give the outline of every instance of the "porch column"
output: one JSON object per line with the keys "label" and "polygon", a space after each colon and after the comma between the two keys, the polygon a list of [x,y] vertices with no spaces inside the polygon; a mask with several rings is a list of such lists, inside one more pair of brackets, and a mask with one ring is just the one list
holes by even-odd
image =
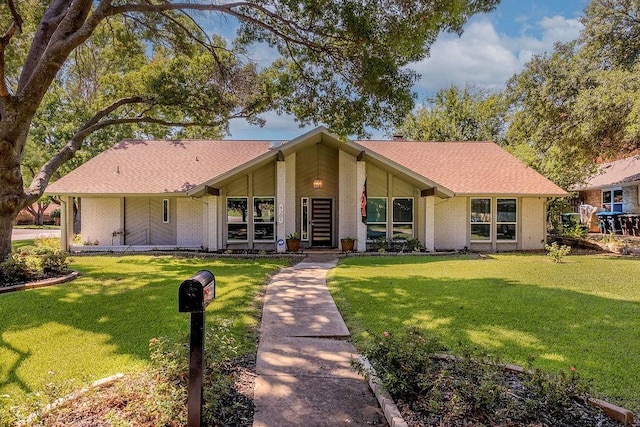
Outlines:
{"label": "porch column", "polygon": [[359,208],[356,210],[357,214],[354,219],[357,224],[357,251],[360,252],[366,251],[367,229],[367,225],[362,222],[361,217],[362,217],[360,208],[361,204],[361,199],[363,192],[363,188],[366,178],[366,162],[362,161],[358,161],[356,165],[356,187],[351,191],[355,191],[355,199]]}
{"label": "porch column", "polygon": [[206,213],[207,219],[205,222],[207,225],[206,229],[208,234],[207,236],[208,248],[209,251],[214,251],[220,249],[218,244],[221,224],[218,220],[218,207],[220,196],[210,196],[206,198]]}
{"label": "porch column", "polygon": [[74,220],[73,211],[73,198],[67,196],[63,196],[59,198],[61,202],[60,211],[61,238],[60,245],[62,251],[69,251],[73,240],[73,231],[74,229],[73,224]]}
{"label": "porch column", "polygon": [[[296,231],[296,200],[295,188],[296,180],[296,154],[293,153],[285,157],[284,161],[276,161],[276,242],[285,240],[287,235]],[[276,245],[277,252],[286,252],[286,245]]]}
{"label": "porch column", "polygon": [[435,202],[436,196],[428,196],[424,198],[425,202],[425,230],[423,239],[423,243],[425,248],[428,252],[433,252],[435,249]]}

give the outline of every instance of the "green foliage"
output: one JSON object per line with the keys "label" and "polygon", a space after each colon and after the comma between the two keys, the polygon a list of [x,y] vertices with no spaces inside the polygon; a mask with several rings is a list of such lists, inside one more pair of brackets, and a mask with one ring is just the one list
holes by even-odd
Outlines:
{"label": "green foliage", "polygon": [[567,237],[574,238],[578,239],[585,238],[588,234],[586,227],[579,223],[573,222],[563,228],[562,235]]}
{"label": "green foliage", "polygon": [[[369,361],[376,375],[381,381],[383,386],[392,394],[399,397],[420,393],[426,387],[428,380],[425,376],[431,365],[430,357],[433,353],[445,350],[435,337],[425,336],[418,328],[410,328],[409,330],[396,333],[383,332],[382,336],[374,338],[374,343],[364,351],[364,355]],[[360,371],[365,369],[359,366]]]}
{"label": "green foliage", "polygon": [[[189,344],[187,339],[177,342],[173,339],[161,338],[153,338],[149,344],[153,375],[157,380],[159,398],[152,402],[143,410],[163,414],[160,424],[174,420],[186,425],[186,413],[187,390],[189,374]],[[224,409],[221,404],[226,395],[232,392],[232,377],[227,374],[227,365],[239,357],[239,345],[236,337],[232,331],[232,324],[228,319],[213,318],[208,319],[205,339],[203,385],[203,424],[213,425],[217,422],[224,424]]]}
{"label": "green foliage", "polygon": [[330,272],[327,279],[329,288],[357,344],[366,345],[386,331],[395,336],[410,326],[419,327],[424,333],[433,334],[454,354],[462,354],[465,346],[478,348],[507,362],[525,366],[531,361],[531,369],[541,369],[546,372],[560,371],[574,365],[584,378],[593,380],[593,388],[598,397],[636,412],[640,409],[640,373],[634,367],[638,364],[635,355],[640,353],[640,340],[630,336],[628,331],[640,329],[640,318],[636,315],[640,296],[640,287],[628,285],[637,281],[638,259],[604,255],[569,255],[565,264],[555,264],[544,254],[494,254],[483,258],[472,255],[401,257],[356,257],[341,259],[338,267]]}
{"label": "green foliage", "polygon": [[578,40],[564,44],[557,44],[550,54],[535,56],[521,73],[514,76],[507,84],[506,95],[513,111],[506,137],[507,146],[517,156],[564,188],[579,184],[596,172],[595,162],[609,159],[617,159],[633,153],[639,148],[640,134],[640,81],[636,78],[640,70],[637,16],[639,11],[637,2],[630,0],[601,0],[591,2],[582,21],[585,27]]}
{"label": "green foliage", "polygon": [[545,249],[547,250],[547,256],[553,259],[554,263],[562,263],[564,259],[571,251],[571,247],[566,245],[560,245],[556,242],[554,242],[550,245],[545,245]]}
{"label": "green foliage", "polygon": [[[508,372],[500,362],[485,353],[465,347],[461,356],[446,355],[442,354],[443,347],[434,336],[424,335],[419,329],[410,329],[396,334],[387,332],[375,337],[371,346],[365,350],[365,357],[370,361],[372,369],[387,390],[396,398],[411,401],[417,398],[419,411],[435,414],[449,420],[483,416],[492,423],[503,423],[570,420],[573,415],[569,410],[574,404],[574,397],[586,397],[589,392],[589,385],[579,377],[573,367],[569,376],[563,370],[558,374],[546,373],[538,370],[521,373]],[[367,370],[362,366],[358,366],[361,371]]]}
{"label": "green foliage", "polygon": [[461,89],[453,85],[448,88],[439,90],[433,98],[428,98],[426,104],[408,115],[398,130],[408,139],[428,141],[485,141],[489,140],[499,142],[503,139],[507,106],[501,94],[488,93],[482,90],[468,86]]}
{"label": "green foliage", "polygon": [[27,260],[25,257],[13,254],[0,264],[0,286],[4,285],[5,286],[12,285],[25,282],[31,277],[32,271],[28,264]]}
{"label": "green foliage", "polygon": [[4,262],[0,264],[0,286],[12,285],[22,283],[45,276],[56,275],[60,275],[69,272],[69,262],[68,255],[60,250],[60,242],[59,238],[38,238],[33,241],[34,245],[28,245],[17,247],[14,254],[7,258]]}

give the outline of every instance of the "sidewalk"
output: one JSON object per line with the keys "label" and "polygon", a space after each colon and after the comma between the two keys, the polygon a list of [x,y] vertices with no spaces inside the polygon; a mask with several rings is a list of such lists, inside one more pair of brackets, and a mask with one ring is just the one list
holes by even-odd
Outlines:
{"label": "sidewalk", "polygon": [[350,334],[326,286],[325,277],[328,270],[336,265],[338,259],[331,255],[311,257],[292,267],[283,270],[271,279],[265,295],[256,369],[257,373],[254,394],[254,427],[317,426],[387,426],[386,420],[366,382],[350,367],[350,360],[356,353],[355,348],[347,339]]}

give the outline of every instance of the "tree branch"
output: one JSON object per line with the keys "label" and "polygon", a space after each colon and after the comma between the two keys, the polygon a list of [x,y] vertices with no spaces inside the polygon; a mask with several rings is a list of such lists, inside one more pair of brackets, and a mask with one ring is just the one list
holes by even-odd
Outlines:
{"label": "tree branch", "polygon": [[23,20],[17,10],[13,0],[7,0],[7,4],[9,8],[12,18],[12,22],[11,24],[5,33],[0,39],[0,97],[5,98],[10,95],[7,87],[5,73],[5,51],[10,41],[17,32],[21,32]]}

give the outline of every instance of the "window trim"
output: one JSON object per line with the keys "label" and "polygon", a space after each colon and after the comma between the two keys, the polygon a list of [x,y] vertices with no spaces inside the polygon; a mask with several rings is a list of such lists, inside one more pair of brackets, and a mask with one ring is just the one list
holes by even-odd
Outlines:
{"label": "window trim", "polygon": [[[301,232],[300,236],[302,241],[309,241],[309,223],[310,219],[309,214],[310,201],[309,197],[302,197],[301,199],[300,212]],[[306,215],[306,220],[304,219]]]}
{"label": "window trim", "polygon": [[[395,224],[402,225],[411,225],[411,239],[415,238],[415,211],[414,213],[415,206],[415,202],[414,197],[392,197],[391,222],[391,237],[395,238]],[[394,204],[397,199],[407,200],[411,200],[411,214],[412,220],[411,222],[403,221],[396,221],[394,217]]]}
{"label": "window trim", "polygon": [[[518,230],[518,214],[519,206],[517,197],[499,197],[495,198],[496,212],[495,223],[496,221],[496,243],[517,243],[519,235]],[[515,201],[515,221],[498,221],[498,200],[511,200]],[[499,239],[497,230],[499,226],[504,224],[507,225],[515,225],[515,234],[513,239]]]}
{"label": "window trim", "polygon": [[[483,243],[492,242],[494,237],[493,216],[493,198],[489,197],[470,197],[469,202],[469,222],[470,226],[469,233],[469,239],[471,243]],[[481,221],[472,221],[472,217],[473,213],[472,208],[473,204],[473,200],[489,200],[489,205],[490,209],[489,213],[489,222]],[[471,226],[475,224],[489,225],[489,235],[488,239],[473,239],[472,236]]]}
{"label": "window trim", "polygon": [[170,199],[163,199],[162,204],[162,221],[165,225],[166,224],[170,223]]}
{"label": "window trim", "polygon": [[[250,234],[249,229],[249,206],[248,202],[249,196],[227,196],[225,201],[226,213],[226,222],[227,242],[248,242]],[[242,222],[236,222],[230,223],[228,219],[229,217],[229,199],[244,199],[246,203],[247,207],[247,216],[246,221]],[[230,224],[245,224],[247,229],[247,238],[243,240],[244,239],[238,239],[230,238],[229,227]]]}
{"label": "window trim", "polygon": [[[602,205],[604,209],[605,204],[610,204],[609,212],[620,212],[620,213],[624,212],[624,191],[623,187],[609,187],[601,189],[601,195]],[[611,200],[609,203],[605,203],[604,198],[604,192],[611,192]],[[614,194],[616,191],[620,191],[622,199],[620,202],[614,202],[615,199]],[[613,207],[616,205],[620,205],[620,210],[618,211]]]}
{"label": "window trim", "polygon": [[369,238],[368,234],[368,225],[384,225],[385,231],[385,240],[388,236],[389,220],[388,210],[389,212],[388,199],[390,199],[386,196],[373,196],[371,197],[367,197],[367,210],[369,205],[369,201],[373,199],[381,199],[385,201],[385,217],[384,222],[379,221],[373,222],[369,222],[367,217],[367,233],[366,242],[372,242],[375,240]]}
{"label": "window trim", "polygon": [[[253,196],[252,201],[253,202],[251,216],[252,220],[251,222],[253,230],[252,229],[253,242],[276,242],[276,217],[277,215],[276,200],[275,196]],[[268,222],[260,221],[262,222],[256,222],[255,211],[255,203],[256,199],[273,199],[273,220]],[[273,239],[257,239],[255,233],[256,228],[255,225],[258,224],[271,224],[273,227]]]}

